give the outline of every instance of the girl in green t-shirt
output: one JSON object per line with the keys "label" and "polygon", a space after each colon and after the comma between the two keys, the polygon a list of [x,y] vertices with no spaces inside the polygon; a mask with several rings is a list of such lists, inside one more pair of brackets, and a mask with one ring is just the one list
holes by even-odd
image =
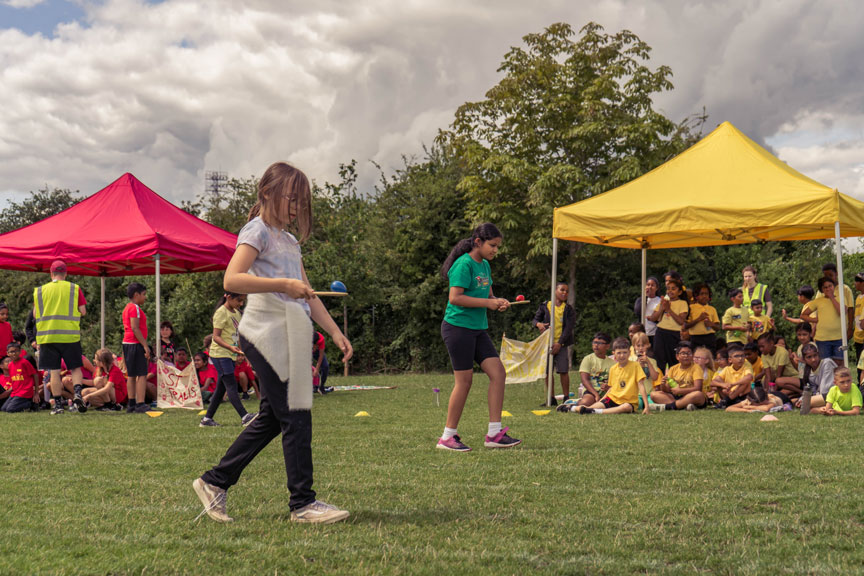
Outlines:
{"label": "girl in green t-shirt", "polygon": [[449,280],[449,299],[441,329],[442,337],[449,353],[454,372],[455,384],[449,400],[447,417],[443,435],[438,441],[437,448],[464,452],[470,450],[457,433],[457,427],[472,384],[473,368],[475,361],[490,379],[488,394],[489,423],[484,445],[488,448],[510,448],[522,442],[507,435],[508,428],[502,428],[501,421],[506,373],[497,351],[488,333],[486,310],[506,311],[510,305],[508,300],[494,297],[489,261],[496,256],[503,239],[498,228],[489,222],[476,227],[470,238],[463,239],[453,248],[440,271]]}

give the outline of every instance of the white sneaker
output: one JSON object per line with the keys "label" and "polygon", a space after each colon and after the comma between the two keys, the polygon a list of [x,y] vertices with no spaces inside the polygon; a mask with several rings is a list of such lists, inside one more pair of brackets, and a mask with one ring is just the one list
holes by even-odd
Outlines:
{"label": "white sneaker", "polygon": [[686,408],[687,411],[694,411],[698,408],[693,403],[689,403]]}
{"label": "white sneaker", "polygon": [[649,404],[649,409],[654,412],[660,412],[665,411],[666,407],[665,404],[661,404],[653,403],[654,404]]}
{"label": "white sneaker", "polygon": [[205,513],[212,519],[218,522],[226,523],[233,522],[233,519],[227,515],[227,491],[216,486],[207,483],[198,477],[193,483],[193,488],[199,499],[204,506],[204,510],[196,517],[196,521]]}
{"label": "white sneaker", "polygon": [[330,524],[344,520],[349,517],[350,513],[346,511],[321,501],[317,500],[306,506],[291,512],[291,520],[300,523],[309,523]]}
{"label": "white sneaker", "polygon": [[258,417],[259,413],[255,412],[256,413],[248,413],[241,419],[241,423],[242,427],[246,428]]}

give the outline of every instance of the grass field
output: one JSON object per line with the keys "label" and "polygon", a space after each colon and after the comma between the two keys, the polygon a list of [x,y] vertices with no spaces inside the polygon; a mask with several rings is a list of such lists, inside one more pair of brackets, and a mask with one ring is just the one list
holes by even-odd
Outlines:
{"label": "grass field", "polygon": [[[229,512],[237,520],[228,526],[193,518],[201,511],[190,482],[218,459],[241,429],[236,415],[226,403],[216,416],[222,428],[200,430],[196,413],[174,410],[159,418],[111,413],[0,415],[3,444],[0,462],[0,574],[691,574],[851,574],[864,572],[862,482],[864,463],[859,438],[864,419],[778,414],[780,422],[762,423],[757,416],[706,411],[620,416],[532,415],[542,395],[540,385],[509,386],[504,407],[514,414],[504,422],[525,445],[510,451],[487,451],[481,446],[486,427],[485,380],[478,376],[459,430],[474,451],[463,455],[433,449],[443,425],[450,375],[331,379],[331,383],[397,385],[396,390],[341,392],[316,399],[314,445],[317,490],[321,498],[352,511],[348,522],[320,528],[290,523],[281,447],[276,441],[263,451],[230,493]],[[433,387],[441,388],[441,408],[435,406]],[[368,419],[353,416],[359,409],[370,412]]]}

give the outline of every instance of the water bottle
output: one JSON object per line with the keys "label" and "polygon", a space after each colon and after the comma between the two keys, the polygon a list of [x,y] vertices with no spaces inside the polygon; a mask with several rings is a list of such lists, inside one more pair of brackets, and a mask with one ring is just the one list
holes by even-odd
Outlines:
{"label": "water bottle", "polygon": [[811,405],[812,389],[810,383],[806,383],[802,392],[801,404],[800,415],[808,415],[811,409]]}

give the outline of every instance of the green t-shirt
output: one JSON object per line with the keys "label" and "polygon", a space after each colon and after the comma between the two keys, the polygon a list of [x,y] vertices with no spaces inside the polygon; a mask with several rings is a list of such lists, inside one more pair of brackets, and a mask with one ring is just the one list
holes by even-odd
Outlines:
{"label": "green t-shirt", "polygon": [[858,387],[853,383],[849,392],[844,395],[836,385],[831,388],[826,398],[826,403],[830,403],[835,410],[845,411],[849,411],[855,406],[862,407],[862,396]]}
{"label": "green t-shirt", "polygon": [[608,382],[609,370],[616,363],[614,359],[608,356],[601,359],[594,352],[584,357],[580,365],[579,372],[583,372],[588,373],[592,384],[597,392],[600,392],[600,388]]}
{"label": "green t-shirt", "polygon": [[[450,287],[462,287],[466,296],[477,298],[489,298],[492,284],[490,264],[485,259],[478,263],[471,258],[470,254],[466,253],[456,259],[448,273]],[[458,306],[448,302],[444,318],[446,322],[452,325],[470,329],[481,330],[487,329],[488,325],[486,308],[473,308]]]}

